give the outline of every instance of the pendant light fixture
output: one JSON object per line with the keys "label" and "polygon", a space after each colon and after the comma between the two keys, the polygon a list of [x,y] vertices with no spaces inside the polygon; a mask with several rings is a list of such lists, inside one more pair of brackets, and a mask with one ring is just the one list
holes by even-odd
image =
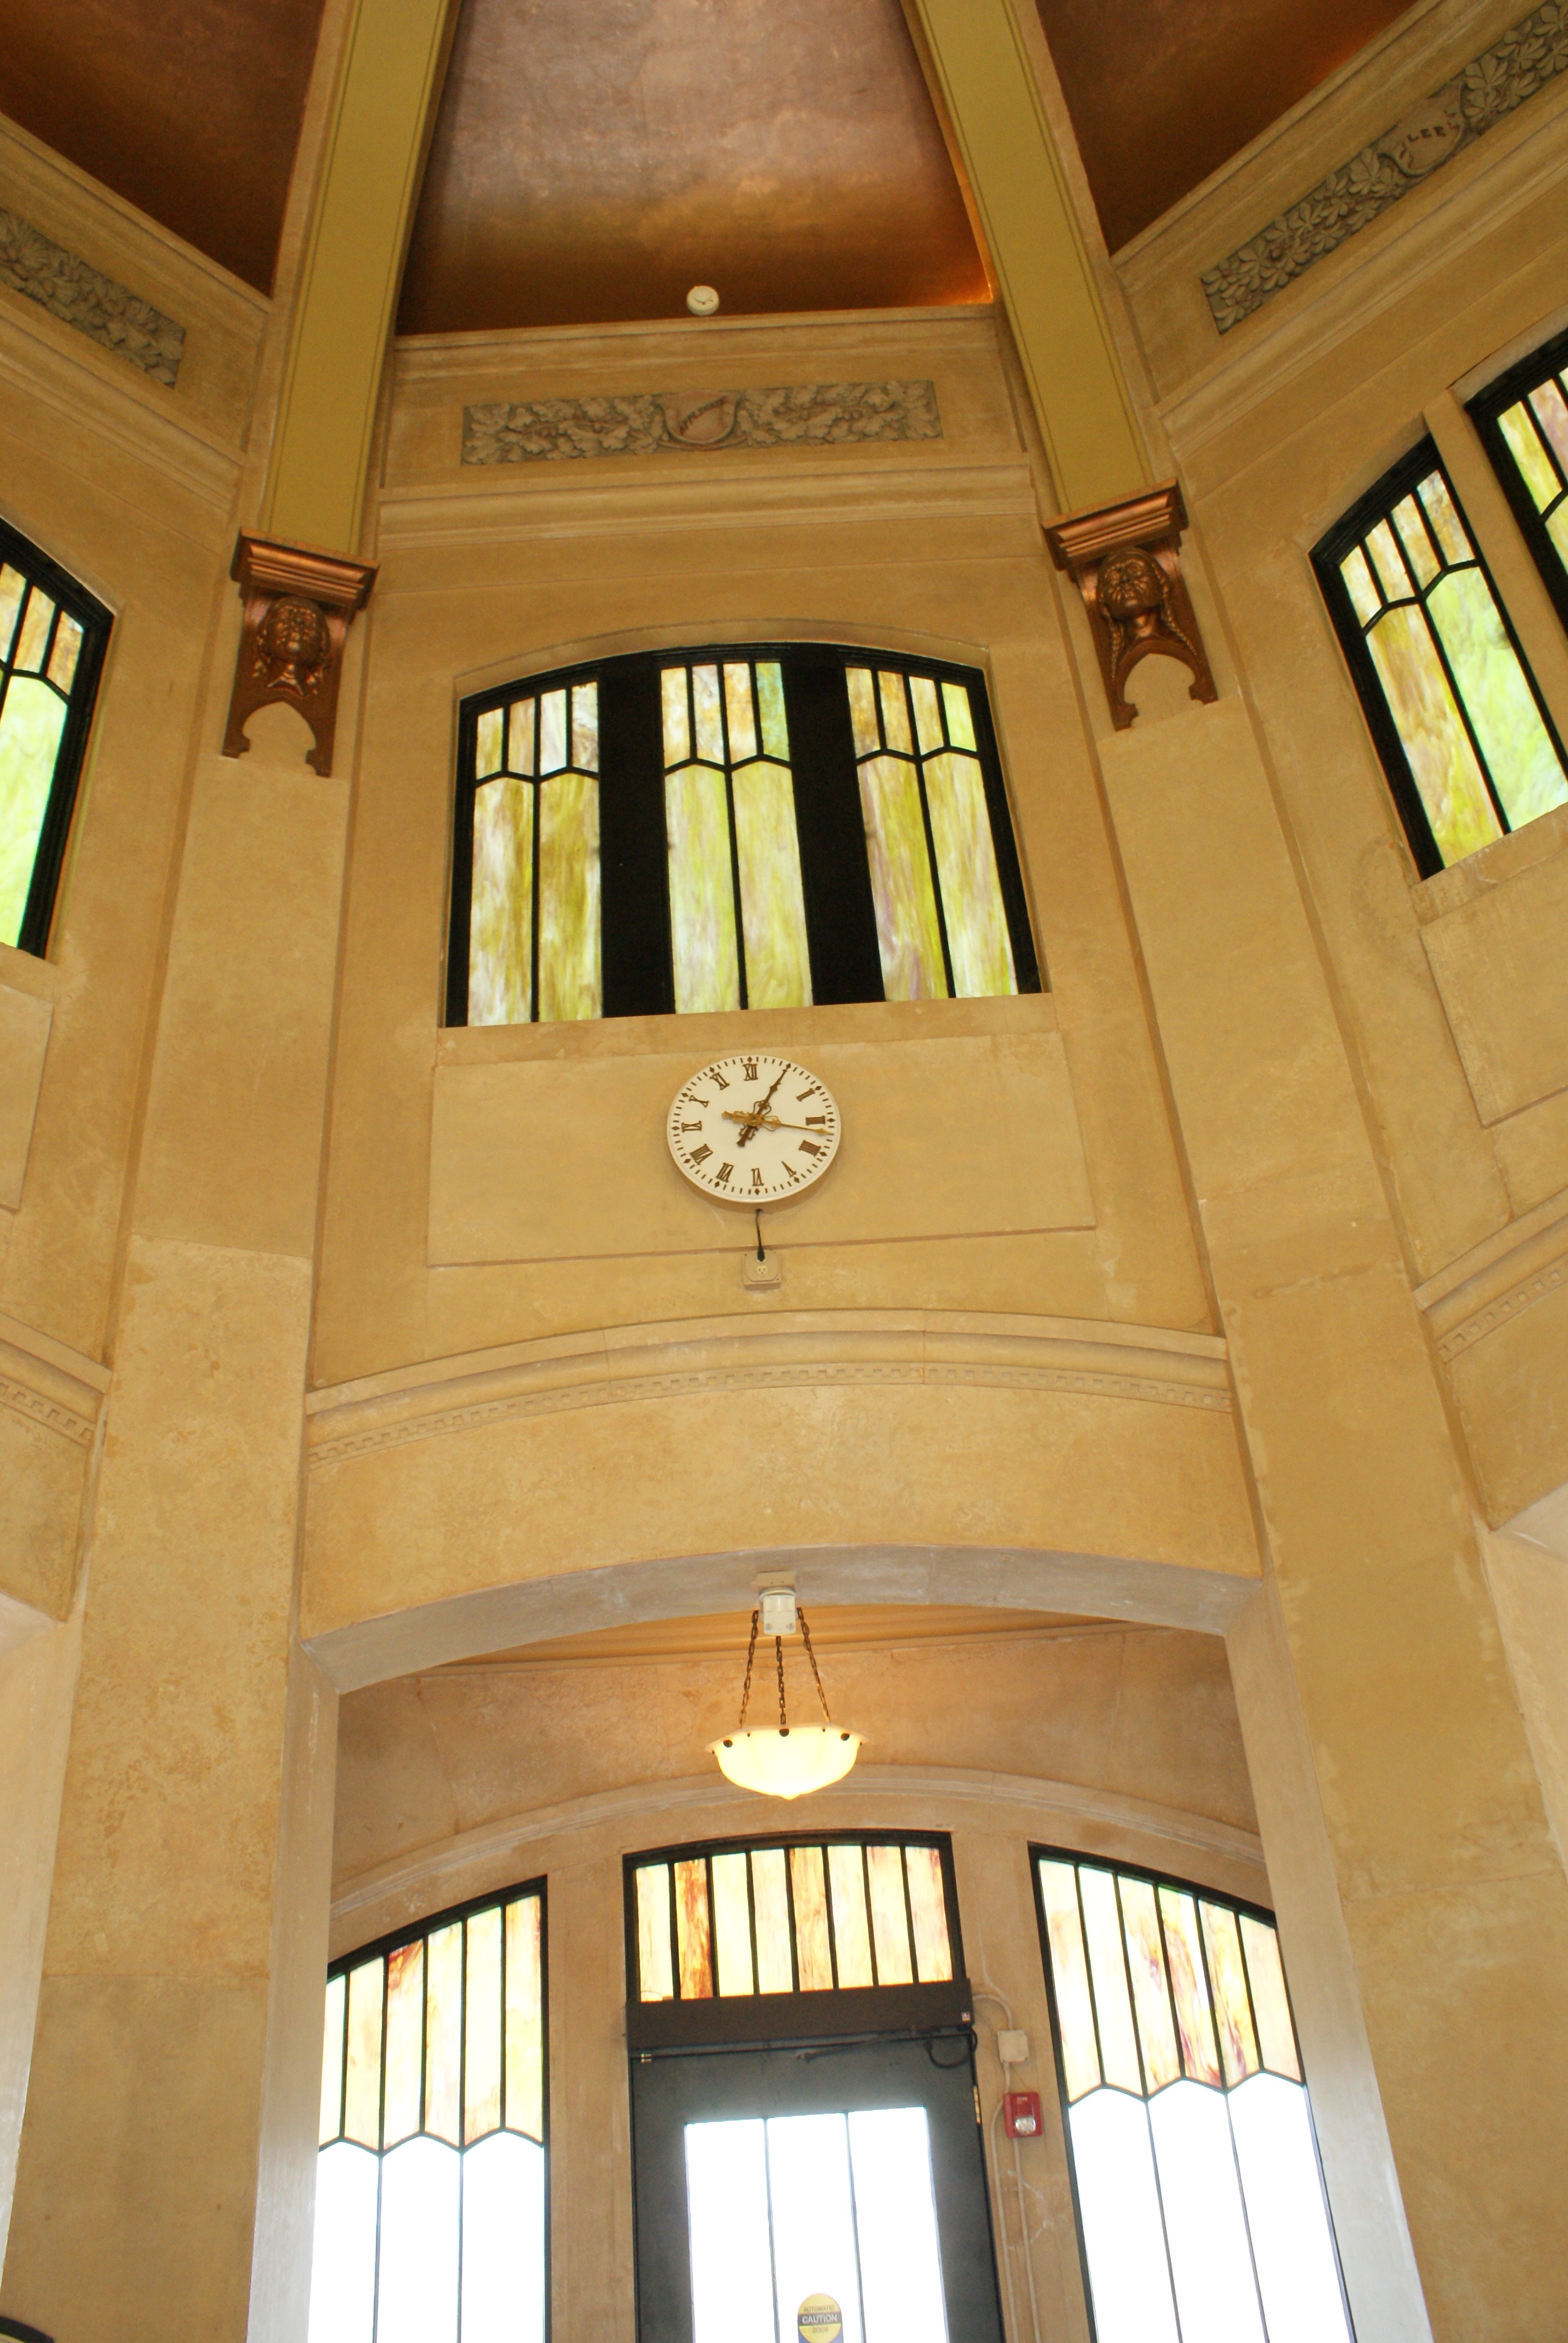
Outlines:
{"label": "pendant light fixture", "polygon": [[[799,1607],[791,1586],[761,1588],[759,1608],[753,1612],[739,1724],[734,1732],[709,1745],[723,1774],[739,1786],[767,1795],[790,1800],[825,1787],[849,1775],[862,1745],[862,1736],[832,1722],[804,1614]],[[787,1715],[782,1638],[799,1628],[826,1722],[820,1725],[790,1725]],[[776,1726],[747,1726],[759,1631],[774,1636],[779,1720]]]}

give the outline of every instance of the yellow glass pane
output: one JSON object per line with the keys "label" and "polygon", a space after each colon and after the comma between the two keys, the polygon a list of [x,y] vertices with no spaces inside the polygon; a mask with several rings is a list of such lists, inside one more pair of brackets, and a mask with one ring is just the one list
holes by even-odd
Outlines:
{"label": "yellow glass pane", "polygon": [[1428,606],[1510,823],[1516,829],[1568,799],[1568,779],[1546,730],[1519,659],[1505,634],[1485,577],[1473,566],[1444,578],[1430,595]]}
{"label": "yellow glass pane", "polygon": [[1236,1915],[1228,1909],[1205,1903],[1201,1907],[1203,1937],[1207,1952],[1222,2066],[1227,2087],[1234,2086],[1259,2070],[1261,2063],[1248,1998]]}
{"label": "yellow glass pane", "polygon": [[712,1865],[713,1921],[719,1990],[720,1996],[749,1995],[756,1990],[752,1958],[747,1856],[742,1852],[714,1855]]}
{"label": "yellow glass pane", "polygon": [[778,662],[759,662],[755,669],[758,704],[761,728],[762,754],[787,763],[789,756],[789,740],[780,667]]}
{"label": "yellow glass pane", "polygon": [[949,751],[927,760],[924,774],[956,997],[991,997],[1016,993],[1017,982],[982,776],[977,758]]}
{"label": "yellow glass pane", "polygon": [[318,2137],[323,2146],[337,2137],[341,2127],[343,2102],[343,2067],[347,2008],[347,1978],[341,1975],[328,1982],[326,1997],[322,2081]]}
{"label": "yellow glass pane", "polygon": [[1568,403],[1564,400],[1561,377],[1554,377],[1530,394],[1530,404],[1539,426],[1564,474],[1568,476]]}
{"label": "yellow glass pane", "polygon": [[1539,511],[1545,508],[1560,493],[1560,482],[1527,406],[1522,402],[1503,412],[1498,418],[1499,428]]}
{"label": "yellow glass pane", "polygon": [[949,739],[954,747],[973,752],[977,747],[970,694],[967,688],[950,681],[944,681],[941,687],[941,697],[946,716]]}
{"label": "yellow glass pane", "polygon": [[531,696],[512,704],[508,712],[506,768],[513,773],[528,777],[535,776],[538,762],[537,749],[538,704]]}
{"label": "yellow glass pane", "polygon": [[850,667],[846,673],[856,758],[863,758],[876,753],[881,745],[878,726],[874,679],[869,669]]}
{"label": "yellow glass pane", "polygon": [[498,709],[483,711],[477,719],[476,730],[476,779],[485,779],[498,771],[502,761],[505,710]]}
{"label": "yellow glass pane", "polygon": [[1560,558],[1568,567],[1568,503],[1562,503],[1547,521],[1547,529]]}
{"label": "yellow glass pane", "polygon": [[597,773],[598,769],[598,710],[597,680],[572,688],[570,714],[571,734],[570,764],[578,772]]}
{"label": "yellow glass pane", "polygon": [[1442,474],[1434,472],[1421,483],[1418,493],[1441,549],[1450,563],[1460,563],[1473,559],[1473,551]]}
{"label": "yellow glass pane", "polygon": [[1367,643],[1443,862],[1454,862],[1503,833],[1422,612],[1407,605],[1386,614],[1367,636]]}
{"label": "yellow glass pane", "polygon": [[477,1026],[528,1022],[532,1013],[533,839],[535,785],[521,779],[497,778],[479,786],[474,798],[472,884],[469,931],[468,1022]]}
{"label": "yellow glass pane", "polygon": [[753,759],[757,753],[756,726],[752,702],[749,663],[726,664],[723,675],[729,760],[738,764]]}
{"label": "yellow glass pane", "polygon": [[1159,1893],[1184,2072],[1192,2080],[1217,2086],[1221,2080],[1200,1941],[1195,1901],[1191,1896],[1162,1886]]}
{"label": "yellow glass pane", "polygon": [[677,1922],[677,1942],[680,1997],[685,2000],[712,1998],[710,1930],[706,1863],[700,1857],[674,1865]]}
{"label": "yellow glass pane", "polygon": [[936,1848],[910,1845],[905,1851],[917,1969],[920,1983],[951,1979],[952,1961],[948,1927],[945,1894],[940,1854]]}
{"label": "yellow glass pane", "polygon": [[830,1989],[834,1983],[828,1919],[823,1849],[815,1846],[795,1847],[789,1852],[799,1990],[804,1991]]}
{"label": "yellow glass pane", "polygon": [[424,2132],[460,2147],[459,2109],[463,1974],[461,1924],[454,1924],[436,1931],[427,1941],[426,2077]]}
{"label": "yellow glass pane", "polygon": [[602,1004],[598,782],[595,776],[568,771],[541,785],[539,795],[539,1018],[546,1022],[598,1017]]}
{"label": "yellow glass pane", "polygon": [[1373,568],[1387,598],[1394,600],[1409,598],[1412,590],[1412,583],[1401,556],[1390,524],[1382,520],[1370,532],[1366,543]]}
{"label": "yellow glass pane", "polygon": [[641,2002],[663,2002],[675,1997],[670,1939],[669,1873],[668,1865],[651,1865],[638,1867],[636,1876],[638,1943],[638,1992]]}
{"label": "yellow glass pane", "polygon": [[1240,1924],[1263,2066],[1270,2071],[1296,2082],[1302,2080],[1275,1928],[1243,1914]]}
{"label": "yellow glass pane", "polygon": [[419,2133],[423,2060],[424,1977],[424,1947],[422,1940],[391,1954],[387,1959],[383,2146],[389,2147]]}
{"label": "yellow glass pane", "polygon": [[763,1993],[793,1991],[794,1987],[789,1934],[789,1891],[784,1851],[780,1849],[754,1850],[750,1857],[757,1962],[757,1991]]}
{"label": "yellow glass pane", "polygon": [[738,769],[731,780],[739,872],[749,1007],[755,1009],[810,1005],[812,995],[792,780],[788,768],[759,761]]}
{"label": "yellow glass pane", "polygon": [[947,989],[937,911],[915,769],[911,762],[890,756],[868,759],[859,766],[859,779],[885,997],[899,1001],[947,997]]}
{"label": "yellow glass pane", "polygon": [[841,1988],[869,1986],[874,1983],[861,1849],[858,1846],[833,1845],[828,1851],[838,1986]]}
{"label": "yellow glass pane", "polygon": [[739,974],[726,786],[722,773],[696,764],[667,775],[665,786],[675,1007],[680,1012],[729,1011],[739,1008]]}
{"label": "yellow glass pane", "polygon": [[695,722],[695,757],[705,761],[721,765],[725,760],[719,672],[718,666],[705,665],[691,669],[692,709]]}
{"label": "yellow glass pane", "polygon": [[10,565],[4,565],[0,569],[0,664],[8,657],[26,580],[21,572]]}
{"label": "yellow glass pane", "polygon": [[1100,2087],[1101,2077],[1073,1865],[1041,1858],[1039,1868],[1068,2098],[1071,2103]]}
{"label": "yellow glass pane", "polygon": [[1121,1876],[1119,1885],[1132,1992],[1148,2091],[1152,2094],[1179,2079],[1181,2072],[1153,1887],[1150,1882]]}
{"label": "yellow glass pane", "polygon": [[914,1982],[914,1970],[904,1889],[902,1848],[898,1845],[870,1846],[866,1853],[878,1983],[883,1986]]}
{"label": "yellow glass pane", "polygon": [[1130,1995],[1115,1880],[1111,1873],[1086,1865],[1079,1866],[1079,1880],[1105,2083],[1139,2096],[1143,2089]]}
{"label": "yellow glass pane", "polygon": [[1382,598],[1373,579],[1364,554],[1360,548],[1355,548],[1341,563],[1342,575],[1358,618],[1364,625],[1375,616],[1382,606]]}
{"label": "yellow glass pane", "polygon": [[1410,565],[1419,584],[1423,588],[1431,584],[1437,575],[1441,565],[1421,511],[1413,497],[1405,497],[1394,509],[1392,518]]}
{"label": "yellow glass pane", "polygon": [[372,1959],[348,1973],[347,2037],[343,2129],[346,2137],[375,2150],[380,2147],[382,2014],[385,1964]]}
{"label": "yellow glass pane", "polygon": [[567,725],[567,692],[562,689],[541,695],[539,704],[538,778],[543,778],[562,769],[568,764]]}
{"label": "yellow glass pane", "polygon": [[16,944],[33,878],[40,832],[47,807],[67,704],[42,679],[14,675],[10,681],[0,713],[0,942]]}
{"label": "yellow glass pane", "polygon": [[501,2121],[502,2002],[501,1949],[502,1920],[498,1906],[473,1916],[467,1924],[467,1971],[464,2035],[464,2140],[471,2143],[499,2128]]}
{"label": "yellow glass pane", "polygon": [[930,678],[917,676],[909,679],[909,689],[913,706],[919,749],[923,757],[941,749],[944,745],[940,703],[936,683]]}
{"label": "yellow glass pane", "polygon": [[911,733],[905,680],[900,674],[883,671],[877,677],[885,744],[890,751],[911,754],[915,746]]}
{"label": "yellow glass pane", "polygon": [[684,764],[690,756],[687,671],[684,668],[669,668],[661,672],[661,699],[664,762],[667,769]]}
{"label": "yellow glass pane", "polygon": [[48,679],[59,690],[68,693],[73,684],[84,631],[77,620],[62,613],[56,630],[54,647],[49,659]]}
{"label": "yellow glass pane", "polygon": [[17,670],[35,672],[41,669],[55,606],[51,599],[34,587],[27,599],[16,644],[14,663]]}
{"label": "yellow glass pane", "polygon": [[[516,1899],[506,1907],[506,1994],[505,1997],[506,2121],[508,2127],[542,2142],[544,2066],[542,1994],[542,1899],[536,1894]],[[668,1926],[665,1937],[668,1967]]]}

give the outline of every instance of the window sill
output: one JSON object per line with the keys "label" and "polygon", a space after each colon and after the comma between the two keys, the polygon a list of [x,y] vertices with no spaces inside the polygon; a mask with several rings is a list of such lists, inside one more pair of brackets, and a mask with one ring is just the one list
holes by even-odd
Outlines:
{"label": "window sill", "polygon": [[1461,861],[1417,883],[1411,890],[1418,921],[1426,926],[1568,848],[1568,807],[1558,807],[1505,837],[1498,839]]}
{"label": "window sill", "polygon": [[782,1010],[624,1018],[510,1026],[445,1028],[437,1034],[437,1063],[453,1065],[548,1060],[592,1060],[688,1051],[698,1062],[750,1049],[804,1052],[827,1042],[938,1041],[991,1035],[1031,1035],[1058,1029],[1054,1001],[1048,992],[984,999],[839,1004]]}

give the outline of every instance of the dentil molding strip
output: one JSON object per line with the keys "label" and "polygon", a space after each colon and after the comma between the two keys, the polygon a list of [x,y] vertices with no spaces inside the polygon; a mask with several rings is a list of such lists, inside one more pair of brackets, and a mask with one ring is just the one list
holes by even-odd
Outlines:
{"label": "dentil molding strip", "polygon": [[1417,1287],[1414,1297],[1432,1325],[1440,1358],[1448,1364],[1568,1282],[1568,1192],[1550,1199]]}
{"label": "dentil molding strip", "polygon": [[0,1407],[83,1448],[91,1445],[102,1402],[111,1378],[108,1369],[15,1320],[0,1313]]}

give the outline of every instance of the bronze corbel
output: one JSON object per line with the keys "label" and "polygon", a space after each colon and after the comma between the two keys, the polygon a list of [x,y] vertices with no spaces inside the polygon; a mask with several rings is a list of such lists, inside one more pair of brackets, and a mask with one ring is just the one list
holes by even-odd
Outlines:
{"label": "bronze corbel", "polygon": [[1134,667],[1151,654],[1171,657],[1186,666],[1193,678],[1189,695],[1194,701],[1211,702],[1219,696],[1181,568],[1180,538],[1187,520],[1179,486],[1173,481],[1135,498],[1067,517],[1047,527],[1046,540],[1057,567],[1072,573],[1088,611],[1115,728],[1131,726],[1138,711],[1125,698],[1125,685]]}
{"label": "bronze corbel", "polygon": [[342,655],[349,624],[368,598],[377,566],[240,533],[230,573],[240,585],[244,611],[239,650],[222,754],[238,758],[251,747],[245,728],[251,715],[263,706],[281,701],[297,709],[310,728],[314,743],[305,760],[325,778],[331,770]]}

